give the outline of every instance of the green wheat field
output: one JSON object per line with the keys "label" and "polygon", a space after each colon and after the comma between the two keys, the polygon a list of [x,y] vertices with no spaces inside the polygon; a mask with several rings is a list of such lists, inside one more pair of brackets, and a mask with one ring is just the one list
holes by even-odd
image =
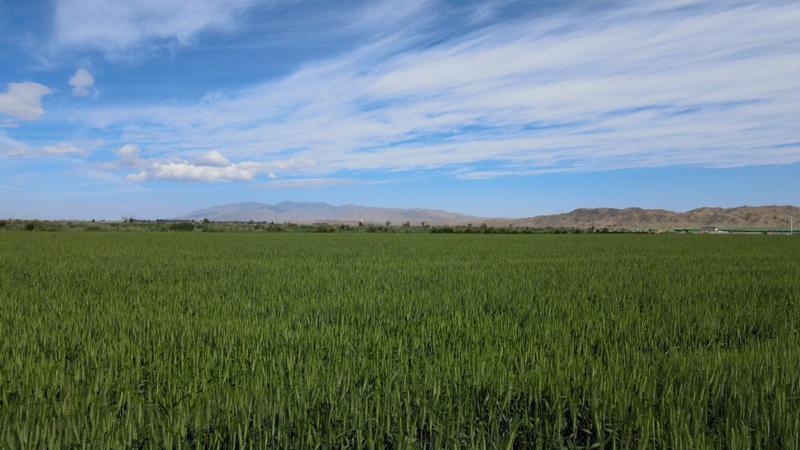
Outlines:
{"label": "green wheat field", "polygon": [[800,448],[800,239],[787,236],[646,235],[452,235],[416,233],[302,233],[0,232],[0,448],[501,448]]}

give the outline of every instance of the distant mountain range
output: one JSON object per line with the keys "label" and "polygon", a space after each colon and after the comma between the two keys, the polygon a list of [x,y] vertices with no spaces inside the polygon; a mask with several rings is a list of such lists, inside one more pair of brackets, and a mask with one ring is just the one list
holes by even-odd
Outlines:
{"label": "distant mountain range", "polygon": [[409,209],[370,207],[355,205],[334,206],[326,203],[286,202],[271,204],[250,202],[217,206],[192,212],[179,218],[201,220],[206,218],[212,221],[249,221],[310,223],[321,222],[354,223],[360,221],[383,224],[388,221],[398,225],[407,222],[415,224],[423,222],[433,224],[455,224],[481,221],[485,219],[434,209]]}
{"label": "distant mountain range", "polygon": [[422,222],[439,225],[468,223],[540,228],[551,227],[587,228],[591,227],[628,228],[642,227],[653,228],[672,228],[709,226],[730,227],[788,227],[792,216],[800,222],[800,208],[793,206],[768,206],[725,208],[700,208],[685,212],[677,212],[659,209],[627,208],[623,209],[605,208],[577,209],[569,213],[514,219],[478,217],[434,209],[409,209],[370,207],[355,205],[334,206],[326,203],[284,202],[276,204],[249,202],[216,206],[192,212],[178,218],[186,220],[201,220],[206,218],[212,221],[250,221],[310,223],[321,222],[354,223],[362,220],[367,223],[381,223],[390,222],[397,225],[407,222],[417,225]]}

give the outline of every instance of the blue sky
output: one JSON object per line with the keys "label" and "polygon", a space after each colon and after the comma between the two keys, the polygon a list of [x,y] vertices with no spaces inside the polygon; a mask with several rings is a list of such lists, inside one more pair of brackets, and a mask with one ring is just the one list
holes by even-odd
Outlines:
{"label": "blue sky", "polygon": [[694,207],[800,203],[800,3],[793,1],[485,1],[409,0],[405,1],[231,0],[143,0],[124,2],[105,0],[0,0],[0,218],[168,218],[214,204],[244,201],[310,200],[379,206],[440,208],[487,216],[523,216],[566,211],[579,207],[648,207],[686,210]]}

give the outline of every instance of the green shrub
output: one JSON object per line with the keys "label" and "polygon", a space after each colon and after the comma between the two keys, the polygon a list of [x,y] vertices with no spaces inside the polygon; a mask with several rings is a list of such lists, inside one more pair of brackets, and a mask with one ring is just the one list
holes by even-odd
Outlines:
{"label": "green shrub", "polygon": [[280,224],[276,224],[271,222],[272,223],[267,224],[266,229],[266,231],[273,232],[281,232],[286,231],[286,227]]}
{"label": "green shrub", "polygon": [[453,233],[455,232],[454,228],[447,226],[438,226],[440,227],[435,227],[431,229],[431,233]]}
{"label": "green shrub", "polygon": [[204,223],[201,228],[202,232],[213,232],[217,233],[225,231],[224,227],[211,223]]}
{"label": "green shrub", "polygon": [[191,222],[177,222],[169,224],[168,229],[171,231],[195,231],[195,224]]}
{"label": "green shrub", "polygon": [[333,225],[326,223],[322,223],[320,224],[316,224],[314,228],[314,231],[322,233],[332,233],[336,231],[336,227]]}

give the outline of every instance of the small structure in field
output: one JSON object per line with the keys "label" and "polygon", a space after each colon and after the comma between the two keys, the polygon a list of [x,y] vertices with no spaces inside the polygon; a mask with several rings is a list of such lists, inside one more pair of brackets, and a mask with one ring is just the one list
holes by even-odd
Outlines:
{"label": "small structure in field", "polygon": [[719,233],[720,231],[718,227],[714,226],[704,226],[699,230],[703,233]]}

